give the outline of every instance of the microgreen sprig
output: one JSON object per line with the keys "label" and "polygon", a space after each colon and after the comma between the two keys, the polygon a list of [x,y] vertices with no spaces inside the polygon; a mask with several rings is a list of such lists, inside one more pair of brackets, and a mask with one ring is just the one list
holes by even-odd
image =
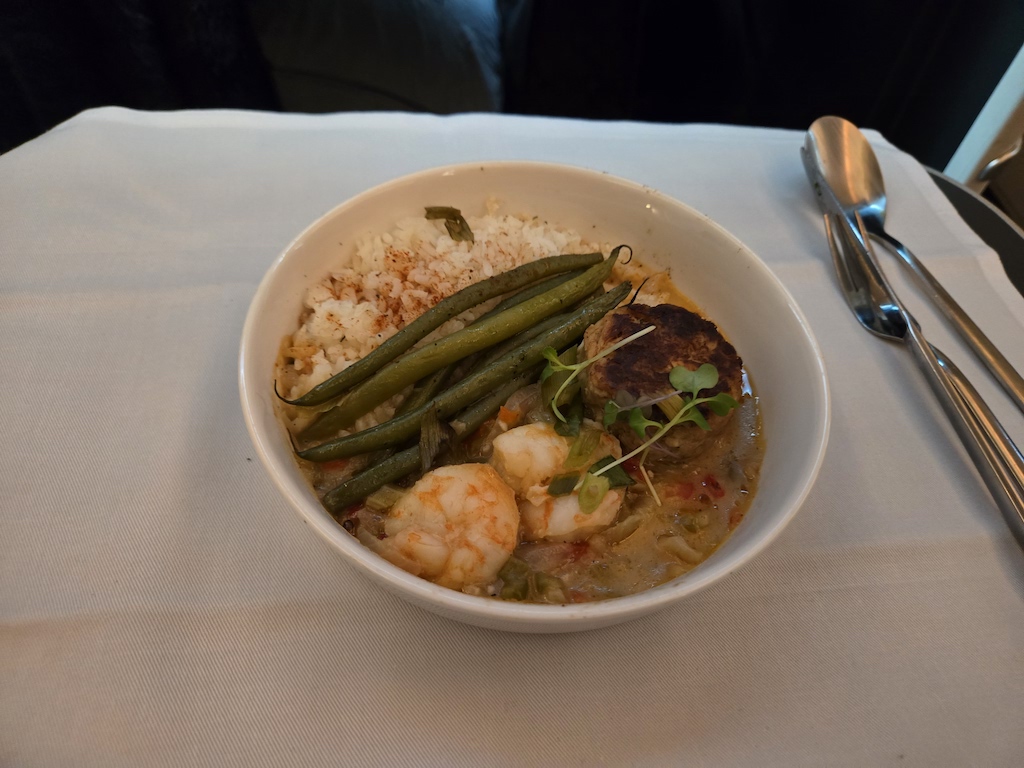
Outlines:
{"label": "microgreen sprig", "polygon": [[708,397],[698,398],[699,391],[713,388],[718,382],[718,373],[716,367],[706,362],[693,372],[682,366],[671,369],[669,380],[678,395],[689,395],[678,412],[664,424],[647,419],[643,414],[642,407],[622,408],[612,401],[608,401],[605,408],[604,423],[607,428],[626,412],[629,424],[641,438],[646,438],[649,427],[656,427],[656,433],[637,448],[596,471],[595,474],[599,475],[628,460],[648,449],[674,427],[685,422],[692,422],[705,431],[711,428],[697,406],[707,404],[710,410],[721,417],[739,405],[728,393],[721,393]]}
{"label": "microgreen sprig", "polygon": [[564,370],[571,372],[555,393],[551,401],[552,412],[564,424],[567,420],[558,408],[558,401],[560,396],[581,371],[620,348],[654,330],[656,326],[651,325],[619,341],[590,358],[579,363],[571,364],[565,364],[559,358],[558,351],[551,347],[546,348],[543,353],[548,362],[541,374],[540,381],[544,381],[556,371]]}

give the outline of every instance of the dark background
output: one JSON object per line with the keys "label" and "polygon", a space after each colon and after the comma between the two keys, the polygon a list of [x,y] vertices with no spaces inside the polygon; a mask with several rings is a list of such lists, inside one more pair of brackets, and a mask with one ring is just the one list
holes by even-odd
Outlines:
{"label": "dark background", "polygon": [[479,111],[667,122],[720,122],[804,129],[819,115],[834,113],[880,132],[928,166],[943,168],[1024,40],[1024,2],[1013,0],[922,2],[918,0],[860,0],[856,4],[805,0],[677,0],[293,0],[0,0],[0,151],[7,151],[88,107],[112,105],[155,110],[222,107],[312,112],[376,109],[417,110],[440,113]]}

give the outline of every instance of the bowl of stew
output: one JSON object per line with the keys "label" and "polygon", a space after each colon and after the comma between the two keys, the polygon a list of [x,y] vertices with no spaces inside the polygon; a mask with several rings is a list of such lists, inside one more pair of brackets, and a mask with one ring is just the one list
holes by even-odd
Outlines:
{"label": "bowl of stew", "polygon": [[262,464],[288,503],[343,557],[373,582],[430,611],[477,626],[523,632],[566,632],[610,625],[668,607],[735,571],[767,547],[797,512],[813,485],[826,449],[830,412],[823,357],[799,307],[765,263],[707,216],[651,188],[587,169],[540,163],[496,162],[429,169],[365,191],[314,221],[271,265],[252,300],[241,340],[239,381],[243,415]]}

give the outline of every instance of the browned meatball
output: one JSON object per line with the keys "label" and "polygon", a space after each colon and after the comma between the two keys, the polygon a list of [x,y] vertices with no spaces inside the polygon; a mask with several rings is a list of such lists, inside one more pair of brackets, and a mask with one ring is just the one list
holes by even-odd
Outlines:
{"label": "browned meatball", "polygon": [[[615,310],[589,328],[584,337],[585,358],[592,357],[616,342],[651,325],[657,328],[593,364],[583,372],[585,402],[600,414],[608,400],[614,400],[619,392],[627,392],[633,399],[669,394],[672,390],[668,375],[673,368],[681,365],[693,371],[706,362],[714,365],[720,374],[716,387],[700,392],[701,397],[726,392],[739,401],[742,393],[742,361],[731,344],[725,340],[713,323],[679,306],[668,304],[653,306],[634,304]],[[711,429],[709,433],[691,422],[676,425],[658,444],[660,455],[676,458],[689,458],[699,453],[710,439],[722,431],[732,414],[718,416],[704,406],[699,406]],[[622,444],[624,451],[632,450],[644,442],[626,423],[619,421],[610,428]],[[655,407],[653,417],[663,421],[662,413]]]}

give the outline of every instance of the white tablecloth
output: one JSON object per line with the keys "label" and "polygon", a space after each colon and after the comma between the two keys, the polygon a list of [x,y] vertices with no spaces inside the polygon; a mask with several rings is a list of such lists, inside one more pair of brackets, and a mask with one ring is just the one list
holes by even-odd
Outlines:
{"label": "white tablecloth", "polygon": [[[673,126],[473,115],[443,118],[403,114],[270,115],[229,112],[149,114],[107,108],[88,112],[0,158],[0,451],[0,764],[5,766],[554,765],[1020,766],[1024,749],[1024,558],[904,349],[872,338],[857,326],[835,287],[817,208],[798,159],[802,132],[697,125]],[[523,636],[476,629],[436,617],[387,594],[350,569],[281,499],[255,458],[240,415],[235,362],[243,318],[258,281],[280,250],[310,221],[354,193],[405,173],[441,164],[490,159],[550,160],[594,168],[650,185],[708,214],[767,261],[802,306],[825,352],[834,400],[831,444],[820,478],[801,513],[764,555],[719,584],[656,616],[606,630],[563,636]],[[997,259],[965,225],[914,160],[874,134],[891,201],[890,223],[1017,366],[1024,369],[1024,302],[1008,282]],[[883,262],[935,343],[959,361],[1022,444],[1024,421],[886,256]]]}

